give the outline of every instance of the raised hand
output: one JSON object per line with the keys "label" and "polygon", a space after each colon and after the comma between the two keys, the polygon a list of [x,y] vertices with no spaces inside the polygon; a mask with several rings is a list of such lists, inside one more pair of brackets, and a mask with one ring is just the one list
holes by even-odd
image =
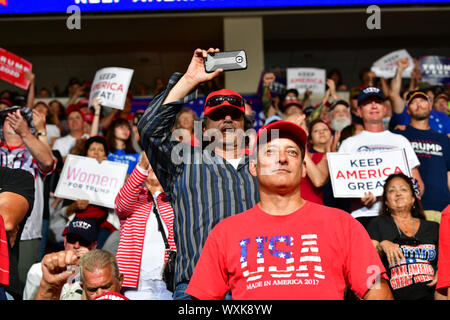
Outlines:
{"label": "raised hand", "polygon": [[220,51],[219,49],[209,48],[208,50],[196,49],[187,70],[185,74],[186,80],[188,80],[192,85],[196,86],[204,82],[207,82],[220,75],[223,71],[221,68],[211,73],[207,73],[204,66],[204,60],[207,56],[208,53],[216,53]]}
{"label": "raised hand", "polygon": [[27,134],[30,133],[30,130],[27,122],[23,117],[21,114],[19,109],[14,112],[9,113],[7,116],[6,120],[14,131],[16,133],[22,137],[23,137]]}
{"label": "raised hand", "polygon": [[397,65],[400,70],[404,70],[404,69],[408,68],[409,64],[409,59],[407,58],[402,58],[397,61]]}

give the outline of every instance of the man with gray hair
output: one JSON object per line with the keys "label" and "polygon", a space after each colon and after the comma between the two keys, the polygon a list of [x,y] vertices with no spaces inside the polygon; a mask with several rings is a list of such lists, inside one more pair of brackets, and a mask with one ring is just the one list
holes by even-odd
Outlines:
{"label": "man with gray hair", "polygon": [[108,292],[113,292],[120,295],[124,275],[120,274],[115,256],[107,251],[96,249],[84,254],[80,259],[74,250],[63,251],[47,254],[42,261],[42,267],[43,275],[41,283],[36,295],[35,300],[58,300],[64,285],[71,276],[75,274],[76,270],[76,266],[79,266],[81,279],[79,284],[83,290],[81,300],[94,300]]}
{"label": "man with gray hair", "polygon": [[343,100],[336,100],[331,104],[330,109],[331,127],[336,131],[340,131],[352,123],[352,120],[350,110],[350,106],[347,101]]}

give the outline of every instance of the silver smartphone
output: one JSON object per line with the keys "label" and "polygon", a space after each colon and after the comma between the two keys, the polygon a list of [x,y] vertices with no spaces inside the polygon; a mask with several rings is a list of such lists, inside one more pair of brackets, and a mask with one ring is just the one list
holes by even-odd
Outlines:
{"label": "silver smartphone", "polygon": [[236,50],[238,51],[233,51],[212,53],[208,53],[207,58],[204,59],[204,63],[206,72],[209,73],[213,72],[218,69],[223,69],[224,71],[243,70],[247,69],[247,61],[246,52],[243,50]]}

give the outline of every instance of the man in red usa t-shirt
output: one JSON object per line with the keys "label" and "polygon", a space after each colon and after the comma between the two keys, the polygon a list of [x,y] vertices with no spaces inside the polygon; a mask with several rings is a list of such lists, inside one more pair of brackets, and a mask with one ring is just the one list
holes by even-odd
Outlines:
{"label": "man in red usa t-shirt", "polygon": [[393,299],[386,280],[385,269],[366,232],[362,225],[346,212],[307,201],[301,198],[299,183],[306,172],[302,166],[307,137],[302,128],[290,122],[278,121],[264,127],[258,132],[252,160],[249,167],[251,174],[257,177],[260,190],[260,202],[249,210],[225,219],[214,227],[209,235],[186,292],[196,299],[223,299],[229,290],[233,299],[251,300],[302,299],[339,300],[344,298],[346,285],[359,297],[365,299]]}

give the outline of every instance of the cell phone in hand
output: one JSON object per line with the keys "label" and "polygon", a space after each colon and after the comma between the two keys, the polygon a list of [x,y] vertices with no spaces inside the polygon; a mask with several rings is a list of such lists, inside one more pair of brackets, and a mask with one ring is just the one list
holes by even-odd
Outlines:
{"label": "cell phone in hand", "polygon": [[247,61],[246,52],[243,50],[236,50],[238,51],[233,51],[212,53],[208,53],[207,57],[204,60],[205,69],[207,73],[211,73],[218,69],[223,69],[224,71],[243,70],[247,69]]}

